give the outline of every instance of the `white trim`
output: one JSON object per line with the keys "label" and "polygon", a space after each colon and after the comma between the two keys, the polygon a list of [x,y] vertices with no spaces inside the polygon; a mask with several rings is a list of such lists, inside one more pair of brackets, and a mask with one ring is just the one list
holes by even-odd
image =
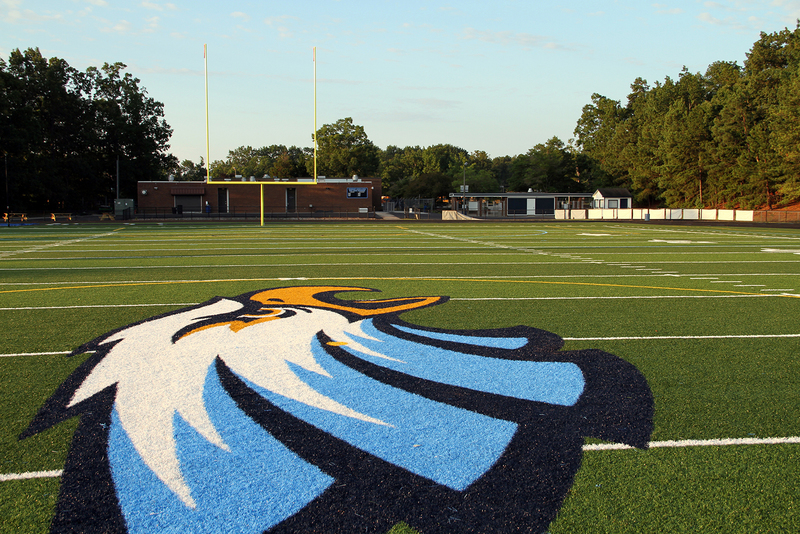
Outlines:
{"label": "white trim", "polygon": [[[191,306],[199,303],[152,303],[150,304],[118,304],[96,305],[83,305],[61,306],[24,307],[12,307],[0,308],[0,311],[40,310],[73,309],[96,308],[110,308],[133,307],[159,307],[182,306]],[[771,295],[757,295],[760,296],[773,296]]]}
{"label": "white trim", "polygon": [[51,471],[43,471],[20,473],[0,474],[0,482],[15,480],[24,480],[42,478],[52,478],[59,477],[63,474],[63,470],[55,470]]}
{"label": "white trim", "polygon": [[800,338],[800,334],[769,334],[757,335],[710,335],[704,336],[700,335],[696,336],[652,336],[630,337],[563,337],[562,339],[566,341],[612,341],[635,340],[693,340],[716,339],[751,339],[774,338]]}
{"label": "white trim", "polygon": [[[676,441],[672,440],[652,442],[648,442],[648,448],[673,448],[686,447],[709,446],[759,445],[794,444],[800,444],[800,437],[793,437],[757,438],[731,438],[717,439],[695,440],[680,440]],[[603,444],[591,444],[582,446],[584,451],[617,450],[633,449],[634,447],[628,445],[615,443],[605,443]]]}

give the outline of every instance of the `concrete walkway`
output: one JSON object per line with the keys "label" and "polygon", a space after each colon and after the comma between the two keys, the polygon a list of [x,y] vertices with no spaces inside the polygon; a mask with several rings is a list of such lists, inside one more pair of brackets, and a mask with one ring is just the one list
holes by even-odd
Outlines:
{"label": "concrete walkway", "polygon": [[393,214],[389,212],[380,212],[376,211],[375,214],[377,218],[385,220],[400,220],[399,217],[398,217]]}

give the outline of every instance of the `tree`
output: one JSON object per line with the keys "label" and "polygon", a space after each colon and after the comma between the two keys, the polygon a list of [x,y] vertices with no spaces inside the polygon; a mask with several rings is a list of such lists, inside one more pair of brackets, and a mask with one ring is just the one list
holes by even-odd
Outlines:
{"label": "tree", "polygon": [[[372,176],[376,174],[380,165],[379,150],[368,138],[363,126],[353,124],[352,118],[339,119],[336,123],[323,125],[317,132],[317,175],[336,177],[348,177],[353,175]],[[313,162],[308,162],[307,166],[313,167]],[[309,172],[313,172],[313,168],[309,168]]]}
{"label": "tree", "polygon": [[8,63],[2,63],[4,86],[2,110],[3,136],[0,140],[7,153],[15,179],[10,183],[11,195],[22,207],[56,208],[72,202],[72,180],[87,171],[88,158],[82,149],[88,129],[86,123],[87,111],[81,100],[81,88],[75,83],[77,72],[64,61],[56,58],[46,60],[37,49],[28,49],[23,53],[18,49],[11,52]]}
{"label": "tree", "polygon": [[113,64],[105,63],[101,69],[90,66],[82,76],[81,83],[87,92],[94,125],[98,134],[95,140],[97,151],[95,155],[107,176],[112,177],[119,157],[121,181],[120,197],[135,197],[136,182],[141,180],[164,179],[167,169],[177,163],[176,158],[167,152],[172,130],[164,119],[164,105],[147,95],[147,91],[139,86],[140,80],[123,71],[127,65],[118,62]]}
{"label": "tree", "polygon": [[174,170],[173,174],[176,180],[181,181],[204,181],[207,177],[207,173],[202,155],[199,163],[195,163],[191,160],[183,160]]}
{"label": "tree", "polygon": [[452,173],[459,172],[468,159],[469,155],[467,151],[458,147],[448,144],[437,144],[424,149],[422,156],[423,167],[421,172],[426,173]]}
{"label": "tree", "polygon": [[772,133],[770,140],[772,149],[779,157],[781,164],[780,172],[783,178],[776,191],[780,196],[779,202],[788,203],[800,197],[800,65],[797,65],[790,77],[785,80],[778,89],[778,104],[770,109],[769,117]]}
{"label": "tree", "polygon": [[491,193],[500,191],[500,185],[491,172],[491,171],[479,168],[469,165],[465,170],[463,176],[452,181],[450,186],[452,191],[460,191],[461,186],[466,182],[469,193]]}
{"label": "tree", "polygon": [[245,177],[253,176],[260,179],[266,175],[283,178],[298,178],[306,176],[306,163],[310,157],[310,149],[305,149],[292,146],[288,148],[283,145],[272,145],[256,149],[250,146],[243,146],[228,151],[228,157],[223,161],[218,160],[211,163],[211,175],[216,178],[231,178],[237,175]]}
{"label": "tree", "polygon": [[410,198],[416,197],[440,199],[449,197],[449,193],[452,192],[451,185],[451,177],[445,173],[439,172],[424,173],[413,179],[409,182],[405,189],[404,196]]}
{"label": "tree", "polygon": [[412,174],[411,170],[406,163],[404,156],[405,150],[393,145],[389,145],[386,149],[380,152],[380,157],[379,175],[381,178],[383,191],[387,192],[391,189],[393,185]]}
{"label": "tree", "polygon": [[0,141],[8,157],[9,171],[15,178],[9,185],[19,209],[87,209],[108,201],[116,195],[116,163],[119,156],[122,196],[134,196],[136,180],[164,178],[168,170],[177,166],[177,160],[167,152],[171,129],[163,119],[163,105],[147,96],[138,79],[122,72],[125,67],[122,63],[106,64],[100,69],[92,67],[81,73],[59,58],[45,59],[38,49],[29,48],[24,53],[17,49],[11,52],[8,62],[0,61]]}
{"label": "tree", "polygon": [[526,191],[530,189],[536,191],[559,192],[568,192],[579,191],[581,188],[574,155],[558,137],[553,137],[544,144],[538,144],[529,150],[527,154],[516,159],[512,165],[512,173],[509,183],[509,188],[513,191]]}

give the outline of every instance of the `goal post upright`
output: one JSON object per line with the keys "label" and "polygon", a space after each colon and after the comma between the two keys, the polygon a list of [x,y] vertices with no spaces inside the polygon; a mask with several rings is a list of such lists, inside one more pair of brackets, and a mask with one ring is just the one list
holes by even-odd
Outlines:
{"label": "goal post upright", "polygon": [[208,77],[207,44],[204,44],[204,61],[205,69],[204,67],[205,77],[205,106],[206,128],[206,159],[207,177],[207,181],[211,181],[210,174],[210,148],[209,127],[208,84]]}
{"label": "goal post upright", "polygon": [[316,62],[316,47],[313,47],[313,88],[314,98],[313,107],[314,119],[313,140],[314,144],[313,163],[313,175],[314,183],[317,183],[317,101]]}
{"label": "goal post upright", "polygon": [[207,159],[206,164],[207,170],[206,183],[210,185],[227,185],[225,186],[238,185],[244,186],[251,185],[258,185],[260,189],[260,223],[263,228],[264,224],[264,185],[306,185],[318,183],[317,168],[317,109],[316,102],[317,98],[316,85],[316,47],[313,47],[313,56],[314,72],[313,76],[314,90],[314,101],[313,105],[314,121],[314,128],[313,139],[314,143],[313,164],[313,178],[310,180],[303,180],[287,181],[276,179],[272,181],[244,181],[238,182],[230,179],[226,180],[213,180],[210,175],[210,152],[209,129],[208,79],[207,58],[207,47],[204,43],[205,80],[206,108],[206,151]]}

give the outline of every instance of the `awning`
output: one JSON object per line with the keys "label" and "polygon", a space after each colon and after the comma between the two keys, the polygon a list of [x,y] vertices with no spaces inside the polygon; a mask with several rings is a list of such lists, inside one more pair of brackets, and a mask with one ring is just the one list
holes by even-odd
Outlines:
{"label": "awning", "polygon": [[205,187],[179,187],[177,188],[171,188],[171,195],[205,195]]}

